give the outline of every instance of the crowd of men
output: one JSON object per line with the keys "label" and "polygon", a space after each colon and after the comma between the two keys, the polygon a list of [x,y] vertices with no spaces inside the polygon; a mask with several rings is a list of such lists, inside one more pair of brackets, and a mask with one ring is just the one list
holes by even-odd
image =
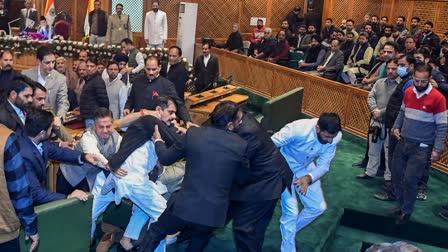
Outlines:
{"label": "crowd of men", "polygon": [[[266,230],[279,198],[281,202],[281,251],[296,251],[295,235],[325,211],[326,207],[320,180],[328,171],[338,143],[342,138],[340,117],[335,113],[323,113],[319,118],[298,120],[288,124],[271,136],[261,126],[250,113],[242,111],[238,104],[228,101],[218,104],[206,124],[201,127],[193,123],[185,106],[183,97],[187,82],[195,81],[197,93],[217,85],[219,70],[218,58],[210,54],[211,45],[205,42],[202,47],[203,55],[196,59],[191,80],[181,60],[182,50],[178,46],[169,47],[168,62],[161,63],[155,56],[144,59],[129,37],[120,37],[117,41],[123,49],[101,68],[97,59],[81,51],[71,70],[66,67],[66,58],[56,55],[48,46],[41,46],[36,53],[37,65],[20,73],[14,70],[13,54],[9,51],[0,52],[0,155],[4,158],[0,165],[0,203],[6,214],[0,216],[0,251],[20,251],[18,235],[21,222],[27,236],[32,239],[31,251],[37,246],[39,238],[33,206],[63,199],[77,198],[82,201],[88,200],[87,191],[93,194],[91,237],[93,241],[97,220],[111,202],[119,205],[124,198],[132,202],[132,215],[125,230],[106,235],[126,250],[145,251],[162,250],[176,239],[171,236],[179,232],[190,239],[188,251],[202,251],[216,228],[222,227],[232,220],[235,244],[238,251],[261,251]],[[405,33],[405,19],[401,16],[397,22],[398,37],[416,35],[419,49],[406,48],[402,54],[398,43],[388,40],[388,26],[375,25],[373,15],[354,30],[354,21],[346,20],[342,39],[329,18],[322,29],[312,10],[304,16],[305,27],[298,16],[300,10],[295,8],[283,22],[277,39],[271,39],[272,30],[264,27],[261,21],[254,30],[252,56],[275,63],[282,62],[286,45],[305,51],[305,60],[297,65],[302,70],[315,70],[326,78],[335,79],[345,68],[339,64],[347,60],[347,76],[363,73],[362,68],[372,64],[365,56],[375,54],[369,33],[381,35],[377,41],[379,61],[368,71],[362,82],[372,83],[368,103],[371,115],[366,171],[356,177],[360,179],[372,179],[380,169],[382,148],[385,156],[385,191],[374,196],[382,200],[398,200],[398,207],[390,213],[397,216],[397,224],[404,224],[409,220],[419,193],[419,184],[427,185],[431,162],[437,161],[444,150],[447,125],[446,103],[447,85],[443,74],[437,70],[434,58],[441,56],[435,48],[425,49],[435,35],[429,30],[419,32],[411,29]],[[87,129],[76,143],[63,125],[67,113],[78,108]],[[99,25],[100,20],[108,18],[99,8],[101,2],[95,1],[95,11],[90,14],[91,38],[99,42],[113,25]],[[47,166],[50,158],[61,162],[57,177],[56,193],[47,188]],[[151,29],[145,39],[155,47],[162,46],[167,40]],[[150,23],[159,18],[158,2],[154,0],[146,27],[163,27]],[[353,43],[347,58],[342,46],[352,39]],[[113,127],[113,120],[121,128],[128,128],[122,137]],[[117,4],[117,15],[122,15],[123,5]],[[446,218],[448,210],[444,209],[439,215]],[[319,30],[330,37],[319,38]],[[300,212],[299,199],[304,208]],[[115,22],[109,17],[107,24]]]}

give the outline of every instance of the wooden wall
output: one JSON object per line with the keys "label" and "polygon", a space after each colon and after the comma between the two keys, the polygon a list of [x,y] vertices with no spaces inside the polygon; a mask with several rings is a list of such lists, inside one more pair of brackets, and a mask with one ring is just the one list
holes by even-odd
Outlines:
{"label": "wooden wall", "polygon": [[[240,23],[240,32],[249,34],[253,28],[249,25],[250,17],[266,17],[268,26],[278,28],[282,20],[294,6],[306,7],[306,0],[298,0],[294,1],[286,0],[189,0],[185,2],[195,2],[199,4],[198,23],[196,37],[226,38],[230,32],[232,23]],[[324,4],[323,19],[327,17],[334,18],[335,24],[339,25],[342,19],[351,18],[358,23],[362,22],[365,13],[369,13],[388,16],[394,24],[398,15],[407,16],[409,26],[411,16],[419,16],[423,21],[430,20],[434,23],[436,32],[442,34],[448,30],[448,2],[396,0],[323,0]],[[56,11],[66,11],[72,15],[74,23],[72,30],[73,37],[76,41],[82,38],[83,29],[87,0],[57,0],[55,4]],[[177,32],[178,5],[181,0],[160,0],[161,10],[167,12],[169,27],[169,43],[175,43]],[[110,13],[112,8],[110,1],[102,0],[102,8]],[[46,1],[35,1],[39,13],[43,12]],[[138,45],[142,41],[142,33],[135,33],[135,39]],[[150,8],[150,1],[146,0],[143,7],[146,13]]]}

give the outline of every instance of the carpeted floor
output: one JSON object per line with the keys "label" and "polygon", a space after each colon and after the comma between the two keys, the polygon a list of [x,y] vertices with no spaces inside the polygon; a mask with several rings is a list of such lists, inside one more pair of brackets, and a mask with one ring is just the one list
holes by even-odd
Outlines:
{"label": "carpeted floor", "polygon": [[[343,140],[339,143],[336,156],[331,166],[330,172],[323,178],[323,188],[328,206],[328,210],[320,217],[296,236],[297,244],[300,251],[358,251],[369,243],[384,242],[391,242],[401,240],[407,240],[411,243],[421,247],[425,251],[448,251],[448,246],[444,238],[448,230],[448,223],[434,215],[437,209],[448,201],[448,197],[444,191],[448,182],[448,175],[436,171],[432,171],[429,185],[428,200],[417,202],[415,211],[411,219],[412,223],[399,229],[394,227],[392,219],[385,217],[385,212],[395,206],[395,202],[383,202],[375,199],[371,196],[379,190],[382,184],[382,178],[367,181],[355,179],[355,175],[362,172],[362,169],[350,167],[352,163],[361,160],[364,154],[365,141],[344,132]],[[278,205],[266,234],[263,251],[279,251],[281,238],[279,227],[279,220],[281,213],[280,206]],[[233,239],[230,225],[222,229],[218,230],[205,251],[211,252],[224,251],[234,251]],[[176,244],[168,246],[168,252],[183,251],[187,244]]]}

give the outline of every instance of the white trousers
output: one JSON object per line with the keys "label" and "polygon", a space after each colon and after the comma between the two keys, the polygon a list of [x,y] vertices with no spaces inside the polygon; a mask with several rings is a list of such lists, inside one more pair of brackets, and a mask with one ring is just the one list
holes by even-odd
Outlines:
{"label": "white trousers", "polygon": [[[281,251],[284,252],[296,252],[295,239],[296,233],[305,227],[325,211],[327,206],[323,194],[320,181],[318,180],[309,186],[306,194],[304,195],[300,193],[299,187],[293,184],[291,187],[292,194],[286,188],[281,197],[281,201],[282,215],[280,219],[280,228],[282,236]],[[299,195],[300,200],[304,207],[301,212],[299,209],[299,203],[296,196]]]}

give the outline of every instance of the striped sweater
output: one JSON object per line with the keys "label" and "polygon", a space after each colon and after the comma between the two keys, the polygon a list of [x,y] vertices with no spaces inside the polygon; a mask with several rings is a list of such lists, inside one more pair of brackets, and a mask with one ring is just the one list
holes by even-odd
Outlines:
{"label": "striped sweater", "polygon": [[419,94],[414,88],[408,88],[405,92],[401,109],[393,127],[401,129],[401,135],[408,140],[413,142],[422,143],[430,145],[434,145],[433,148],[436,152],[442,153],[445,146],[445,140],[447,128],[447,114],[446,99],[440,92],[429,85],[428,89],[423,93]]}

